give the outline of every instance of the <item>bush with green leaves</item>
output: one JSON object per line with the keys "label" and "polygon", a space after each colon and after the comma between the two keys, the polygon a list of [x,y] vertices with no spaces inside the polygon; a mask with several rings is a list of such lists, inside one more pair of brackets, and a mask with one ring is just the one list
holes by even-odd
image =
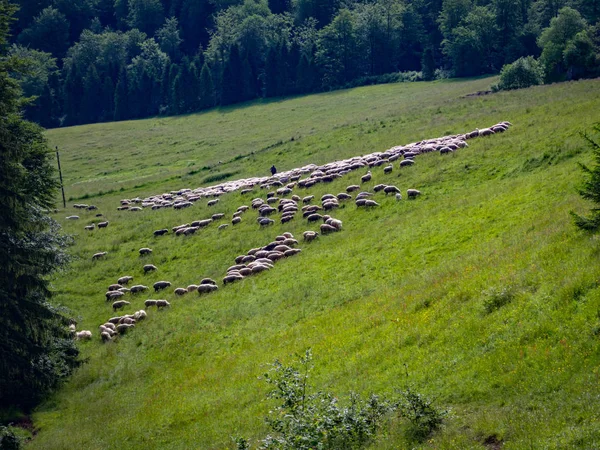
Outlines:
{"label": "bush with green leaves", "polygon": [[519,89],[542,84],[544,80],[544,71],[542,65],[532,56],[522,57],[510,64],[505,65],[501,70],[499,83],[493,86],[492,90],[497,91],[504,90]]}
{"label": "bush with green leaves", "polygon": [[[377,432],[393,412],[398,412],[400,418],[409,421],[409,439],[420,441],[439,428],[446,413],[435,408],[430,399],[409,389],[400,392],[400,398],[392,400],[373,394],[363,400],[357,393],[351,393],[347,401],[341,402],[331,393],[320,391],[310,393],[308,387],[308,378],[313,367],[311,349],[298,356],[299,367],[292,365],[287,366],[276,360],[271,364],[271,368],[264,376],[265,381],[272,386],[267,398],[275,399],[278,403],[265,420],[273,432],[260,441],[258,448],[262,450],[287,449],[301,450],[318,449],[356,449],[363,448],[372,442]],[[237,450],[250,450],[250,443],[244,438],[239,437],[234,440]]]}
{"label": "bush with green leaves", "polygon": [[[580,166],[587,178],[579,192],[584,199],[592,201],[595,205],[591,210],[588,217],[581,216],[576,213],[571,211],[576,226],[582,230],[594,232],[600,230],[600,142],[596,139],[588,134],[582,134],[584,138],[593,152],[595,161],[595,166],[591,168],[581,163]],[[596,134],[600,134],[600,124],[596,124],[593,129]]]}
{"label": "bush with green leaves", "polygon": [[0,450],[19,450],[21,447],[21,441],[17,435],[8,427],[0,426]]}
{"label": "bush with green leaves", "polygon": [[484,298],[483,305],[486,313],[489,314],[505,305],[509,303],[513,300],[515,295],[515,291],[513,287],[502,287],[500,288],[491,288],[483,292]]}

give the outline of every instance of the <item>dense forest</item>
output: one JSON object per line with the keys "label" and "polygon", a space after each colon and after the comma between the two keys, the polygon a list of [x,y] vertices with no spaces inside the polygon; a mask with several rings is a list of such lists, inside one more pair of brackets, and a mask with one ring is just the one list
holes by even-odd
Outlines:
{"label": "dense forest", "polygon": [[26,109],[26,117],[48,127],[137,118],[160,114],[180,114],[257,98],[299,94],[381,82],[472,76],[499,72],[503,66],[525,56],[540,58],[548,81],[598,75],[600,0],[190,0],[21,0],[13,28],[11,54],[30,60],[27,72],[18,76],[25,94],[38,99]]}

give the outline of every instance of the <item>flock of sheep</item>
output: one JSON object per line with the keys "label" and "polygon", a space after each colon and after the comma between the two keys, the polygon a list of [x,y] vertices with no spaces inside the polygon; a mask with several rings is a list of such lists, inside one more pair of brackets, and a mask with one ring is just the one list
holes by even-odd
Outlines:
{"label": "flock of sheep", "polygon": [[[492,127],[461,135],[448,136],[393,148],[386,151],[335,162],[320,166],[311,165],[265,178],[254,178],[229,182],[206,188],[186,189],[147,198],[121,200],[120,210],[140,210],[144,208],[159,209],[164,207],[187,208],[202,197],[217,197],[227,192],[238,190],[243,194],[251,192],[254,186],[276,190],[267,193],[266,198],[253,198],[250,206],[242,205],[232,215],[231,224],[236,225],[242,221],[242,216],[252,208],[258,212],[257,221],[261,228],[275,223],[271,216],[279,213],[281,224],[293,220],[300,212],[307,223],[320,222],[319,231],[306,230],[303,234],[304,242],[310,242],[320,235],[342,231],[342,221],[332,217],[331,213],[345,201],[354,200],[355,206],[368,208],[380,206],[373,198],[374,193],[366,191],[359,192],[354,198],[353,193],[361,190],[361,185],[349,185],[344,193],[322,195],[320,204],[314,204],[314,195],[302,197],[292,194],[295,187],[307,188],[321,182],[327,183],[352,171],[367,167],[371,168],[384,165],[384,173],[393,172],[393,162],[400,159],[399,168],[415,164],[415,157],[423,153],[437,151],[441,154],[447,154],[467,146],[466,140],[505,131],[510,127],[510,122],[502,122]],[[272,269],[276,261],[301,253],[297,240],[287,231],[265,246],[251,249],[246,254],[235,257],[235,264],[228,268],[222,280],[223,285]],[[147,317],[145,309],[155,306],[158,310],[170,306],[169,301],[148,299],[144,303],[145,308],[132,314],[112,317],[98,327],[103,342],[107,342],[122,334]],[[125,287],[133,280],[133,276],[123,276],[108,287],[105,297],[107,302],[112,302],[113,312],[130,306],[131,302],[124,299],[126,295],[132,296],[150,289],[142,284]],[[171,231],[176,236],[193,234],[200,229],[224,218],[224,213],[217,213],[208,218],[172,227]],[[181,296],[194,292],[202,295],[218,290],[217,282],[205,277],[199,284],[174,288],[174,294]],[[397,200],[402,200],[402,193],[396,186],[377,184],[372,188],[375,193],[393,194]],[[76,339],[91,339],[92,333],[88,330],[76,331],[74,325],[70,325]],[[171,281],[157,281],[153,286],[155,293],[171,287]],[[408,199],[413,199],[422,194],[417,189],[408,189],[406,193]],[[373,174],[370,169],[361,178],[361,183],[371,182]],[[145,247],[138,250],[141,257],[151,254],[153,249]],[[144,274],[158,269],[153,264],[143,265]],[[169,234],[169,230],[165,228],[153,232],[155,237]],[[92,261],[104,258],[108,252],[100,252],[92,255]],[[94,206],[74,205],[81,209],[98,209]],[[218,203],[218,197],[207,202],[210,207]],[[98,228],[105,228],[109,225],[108,221],[97,224]],[[222,224],[217,228],[224,229],[229,224]],[[93,226],[87,225],[85,230],[94,230]]]}

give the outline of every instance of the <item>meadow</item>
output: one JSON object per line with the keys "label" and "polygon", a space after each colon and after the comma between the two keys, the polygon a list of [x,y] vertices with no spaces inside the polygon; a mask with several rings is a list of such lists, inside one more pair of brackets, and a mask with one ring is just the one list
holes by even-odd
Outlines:
{"label": "meadow", "polygon": [[[72,265],[53,281],[56,302],[69,307],[80,329],[91,329],[95,338],[80,345],[85,363],[65,385],[32,415],[38,433],[26,448],[233,449],[232,436],[244,436],[255,442],[269,432],[263,418],[273,406],[261,377],[273,359],[290,360],[293,354],[312,348],[316,364],[309,385],[345,397],[349,392],[390,394],[409,385],[451,411],[442,428],[422,443],[408,441],[405,422],[393,416],[369,447],[379,449],[404,448],[600,448],[600,239],[576,230],[568,211],[584,212],[592,206],[577,194],[583,175],[578,163],[590,164],[593,156],[580,135],[600,121],[600,80],[565,83],[481,96],[466,96],[489,87],[495,78],[382,85],[212,110],[202,114],[56,129],[47,133],[51,146],[59,146],[69,206],[55,215],[74,240]],[[367,211],[347,202],[332,214],[344,222],[343,231],[302,244],[302,231],[316,228],[299,217],[286,224],[259,228],[254,210],[246,213],[241,224],[218,232],[216,223],[187,237],[153,237],[152,232],[225,212],[224,224],[237,207],[267,192],[224,194],[217,205],[209,208],[204,199],[186,210],[116,211],[119,200],[251,176],[265,176],[272,163],[281,171],[311,163],[319,164],[425,139],[482,128],[506,119],[514,124],[507,133],[475,139],[452,155],[428,154],[418,156],[415,166],[387,173],[376,167],[365,191],[380,183],[419,189],[423,195],[414,201],[376,194],[380,207]],[[173,305],[163,311],[149,310],[149,318],[117,341],[102,345],[96,329],[114,314],[103,293],[121,275],[134,275],[134,282],[149,286],[161,279],[183,287],[209,277],[220,280],[236,256],[267,243],[286,230],[300,240],[301,254],[276,263],[273,269],[201,297],[194,293],[177,298],[170,289],[159,294]],[[362,171],[355,171],[331,183],[296,192],[301,196],[343,192],[349,184],[359,184]],[[71,208],[73,203],[95,203],[104,217]],[[127,313],[140,309],[151,294],[132,297]],[[83,225],[108,219],[110,227],[84,233]],[[154,263],[159,271],[144,276],[141,266]],[[107,258],[92,262],[91,255],[106,250]],[[151,256],[139,257],[141,246],[153,248]],[[80,214],[80,221],[64,220],[70,214]]]}

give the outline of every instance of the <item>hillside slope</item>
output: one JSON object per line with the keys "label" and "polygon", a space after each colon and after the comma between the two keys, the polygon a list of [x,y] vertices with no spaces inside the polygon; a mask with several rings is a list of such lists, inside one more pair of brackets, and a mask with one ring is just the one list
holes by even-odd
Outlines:
{"label": "hillside slope", "polygon": [[[269,362],[312,347],[317,367],[310,384],[342,396],[351,391],[388,393],[409,383],[452,412],[443,429],[421,445],[425,448],[481,448],[501,441],[505,448],[592,448],[600,446],[599,406],[600,250],[598,239],[575,231],[568,212],[590,208],[575,192],[582,175],[576,163],[592,161],[578,133],[600,120],[600,80],[546,86],[479,97],[463,97],[490,84],[490,80],[376,86],[192,116],[54,130],[48,137],[64,150],[68,195],[78,198],[88,194],[111,224],[106,229],[84,232],[83,226],[103,219],[81,211],[82,221],[62,220],[74,210],[58,213],[66,231],[75,235],[73,268],[56,279],[57,301],[70,307],[79,320],[78,329],[92,329],[94,340],[80,344],[87,361],[74,377],[33,416],[39,432],[28,448],[84,448],[223,448],[232,445],[230,436],[263,437],[267,431],[263,418],[273,404],[264,398],[268,387],[259,379]],[[236,256],[267,243],[286,230],[299,238],[304,230],[317,228],[299,217],[288,223],[260,229],[251,210],[240,224],[219,232],[215,223],[191,236],[154,238],[151,232],[224,212],[229,219],[237,207],[266,192],[224,194],[217,205],[209,208],[204,200],[185,210],[116,211],[119,199],[197,186],[209,176],[233,172],[229,179],[265,174],[272,161],[282,170],[309,163],[321,163],[492,124],[509,119],[514,125],[507,133],[474,140],[453,155],[421,154],[414,166],[384,175],[382,167],[374,168],[367,190],[380,183],[420,189],[423,195],[413,202],[375,194],[381,207],[368,211],[347,203],[332,214],[344,222],[343,231],[301,244],[301,254],[277,263],[273,269],[202,297],[192,294],[177,298],[170,289],[159,294],[173,305],[164,311],[150,310],[148,319],[123,338],[105,345],[99,341],[97,327],[114,313],[104,299],[106,288],[124,274],[150,287],[156,280],[170,280],[174,287],[197,283],[205,276],[220,280]],[[407,448],[401,422],[392,421],[373,448]],[[299,191],[298,195],[337,193],[360,180],[360,170],[331,183]],[[213,168],[186,175],[186,160]],[[150,294],[132,298],[128,313],[141,308]],[[211,134],[215,144],[210,151],[194,142]],[[142,265],[154,263],[159,271],[143,276]],[[92,253],[108,250],[106,259],[92,262]],[[152,256],[140,258],[140,247],[152,247]]]}

